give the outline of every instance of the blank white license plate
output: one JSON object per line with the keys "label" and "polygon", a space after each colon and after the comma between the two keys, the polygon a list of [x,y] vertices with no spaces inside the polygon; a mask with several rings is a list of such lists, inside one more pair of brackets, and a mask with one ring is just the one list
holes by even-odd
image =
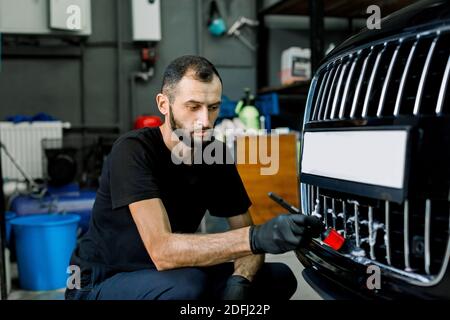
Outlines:
{"label": "blank white license plate", "polygon": [[404,185],[405,166],[408,132],[404,130],[383,130],[361,131],[306,132],[304,136],[301,166],[302,173],[319,176],[391,188],[402,189]]}

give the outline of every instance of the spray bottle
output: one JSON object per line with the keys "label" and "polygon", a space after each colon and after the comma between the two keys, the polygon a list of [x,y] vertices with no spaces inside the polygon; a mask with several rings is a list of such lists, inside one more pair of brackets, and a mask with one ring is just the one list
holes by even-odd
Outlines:
{"label": "spray bottle", "polygon": [[258,130],[260,127],[260,115],[258,109],[254,106],[255,102],[254,96],[250,93],[250,89],[246,88],[245,91],[245,97],[240,100],[236,106],[235,113],[238,114],[239,118],[243,123],[247,129],[251,129]]}

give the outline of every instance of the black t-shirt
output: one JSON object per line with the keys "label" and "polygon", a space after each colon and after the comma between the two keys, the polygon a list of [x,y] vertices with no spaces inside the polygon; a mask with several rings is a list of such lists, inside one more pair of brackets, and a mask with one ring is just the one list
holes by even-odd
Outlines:
{"label": "black t-shirt", "polygon": [[[229,217],[245,213],[251,204],[240,177],[234,164],[196,164],[190,165],[173,163],[170,151],[165,144],[159,128],[144,128],[124,135],[116,141],[104,165],[88,231],[82,238],[72,256],[71,264],[80,266],[83,275],[91,273],[96,265],[103,278],[119,272],[132,271],[155,267],[144,246],[130,212],[128,204],[147,199],[160,198],[165,206],[173,233],[195,233],[207,209],[212,216]],[[217,140],[211,143],[218,143],[226,150],[225,145]]]}

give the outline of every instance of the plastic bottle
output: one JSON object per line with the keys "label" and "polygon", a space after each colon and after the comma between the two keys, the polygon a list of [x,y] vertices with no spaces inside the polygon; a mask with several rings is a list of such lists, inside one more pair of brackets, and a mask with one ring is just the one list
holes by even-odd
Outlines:
{"label": "plastic bottle", "polygon": [[292,47],[287,49],[282,52],[281,69],[281,82],[284,86],[292,83],[296,81],[306,81],[311,79],[311,52],[309,48],[303,49],[299,47]]}
{"label": "plastic bottle", "polygon": [[235,112],[238,114],[239,118],[245,126],[247,130],[250,129],[259,130],[260,126],[260,115],[258,109],[254,105],[254,96],[250,94],[250,89],[246,88],[245,90],[245,94],[244,98],[240,100],[236,106]]}

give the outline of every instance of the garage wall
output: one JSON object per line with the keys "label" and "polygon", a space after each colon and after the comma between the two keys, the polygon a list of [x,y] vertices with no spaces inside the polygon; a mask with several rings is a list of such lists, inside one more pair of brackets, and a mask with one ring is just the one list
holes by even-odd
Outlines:
{"label": "garage wall", "polygon": [[[176,57],[186,54],[197,54],[204,55],[216,64],[224,80],[224,94],[235,100],[241,97],[244,86],[255,90],[255,75],[254,54],[235,38],[214,38],[205,30],[210,0],[161,0],[162,41],[157,44],[158,59],[154,78],[147,82],[132,81],[132,73],[139,70],[139,48],[131,39],[131,10],[130,1],[116,0],[94,0],[92,4],[92,34],[85,43],[78,43],[78,39],[63,41],[59,38],[46,38],[35,36],[25,36],[3,35],[3,56],[0,74],[0,120],[9,115],[20,114],[32,115],[38,112],[46,112],[76,126],[107,127],[118,127],[122,132],[130,129],[135,116],[142,113],[159,114],[153,98],[159,91],[162,76],[165,66]],[[219,6],[229,28],[239,16],[256,18],[255,0],[218,0]],[[248,31],[246,35],[250,41],[255,41],[254,32]]]}
{"label": "garage wall", "polygon": [[[270,37],[268,52],[268,57],[270,62],[268,76],[269,86],[280,86],[281,84],[280,74],[281,66],[281,57],[283,51],[291,47],[310,48],[310,41],[309,30],[303,29],[269,29],[269,39]],[[335,31],[337,30],[326,30],[326,34],[324,36],[324,49],[327,50],[331,44],[338,45],[342,42],[349,36],[349,32],[346,30]]]}

